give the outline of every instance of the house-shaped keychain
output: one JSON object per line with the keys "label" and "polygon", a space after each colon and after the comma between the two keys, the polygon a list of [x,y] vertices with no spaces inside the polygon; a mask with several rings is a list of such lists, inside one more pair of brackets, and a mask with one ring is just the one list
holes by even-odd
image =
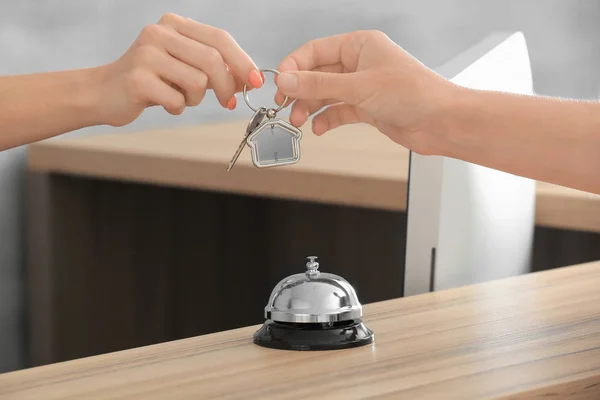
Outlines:
{"label": "house-shaped keychain", "polygon": [[300,157],[300,140],[302,136],[302,132],[292,125],[285,121],[278,119],[269,119],[262,122],[247,138],[247,144],[251,148],[252,160],[255,166],[260,168],[293,164],[299,161]]}

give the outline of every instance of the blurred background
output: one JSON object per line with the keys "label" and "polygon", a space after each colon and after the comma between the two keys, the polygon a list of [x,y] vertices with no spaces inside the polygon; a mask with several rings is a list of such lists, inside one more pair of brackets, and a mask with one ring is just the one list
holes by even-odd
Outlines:
{"label": "blurred background", "polygon": [[[494,31],[522,31],[528,44],[533,73],[534,89],[538,94],[587,99],[597,98],[600,78],[600,0],[421,0],[417,1],[383,0],[305,0],[296,2],[268,0],[243,1],[239,0],[93,0],[0,0],[0,75],[18,74],[93,66],[113,61],[126,51],[144,25],[156,22],[164,13],[173,12],[229,31],[262,68],[275,68],[284,56],[308,40],[337,33],[361,29],[380,29],[427,65],[434,68]],[[25,147],[0,153],[0,373],[28,366],[24,286],[26,245],[23,235],[25,217],[24,198]],[[185,112],[183,116],[174,118],[160,109],[149,110],[137,121],[121,131],[195,124],[239,118],[241,114],[224,111],[210,95],[202,106]],[[68,136],[88,135],[111,131],[104,126],[72,133]]]}

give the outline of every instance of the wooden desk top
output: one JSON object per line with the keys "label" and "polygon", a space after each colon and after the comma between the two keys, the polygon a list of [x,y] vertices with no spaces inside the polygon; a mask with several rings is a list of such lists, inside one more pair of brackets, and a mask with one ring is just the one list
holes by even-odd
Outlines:
{"label": "wooden desk top", "polygon": [[250,327],[4,374],[0,376],[0,398],[5,399],[176,399],[191,398],[248,399],[337,398],[349,399],[368,398],[446,399],[523,398],[532,399],[553,398],[600,399],[600,262],[596,262],[454,289],[372,304],[365,306],[366,323],[376,334],[374,345],[346,350],[318,352],[298,352],[266,349],[252,344],[251,337],[258,326]]}
{"label": "wooden desk top", "polygon": [[[41,172],[52,172],[236,193],[401,211],[405,210],[407,189],[408,151],[367,125],[343,126],[321,137],[313,136],[309,123],[301,129],[305,132],[302,142],[302,162],[295,165],[281,168],[258,170],[251,163],[247,148],[232,171],[226,173],[226,167],[239,143],[247,121],[143,132],[101,135],[81,138],[49,140],[30,146],[28,162],[30,170]],[[600,232],[600,197],[573,190],[538,182],[536,225]]]}

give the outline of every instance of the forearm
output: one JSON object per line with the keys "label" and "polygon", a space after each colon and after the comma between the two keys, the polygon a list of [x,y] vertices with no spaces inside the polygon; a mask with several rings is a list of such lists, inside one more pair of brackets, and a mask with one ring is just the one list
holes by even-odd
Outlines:
{"label": "forearm", "polygon": [[96,69],[84,69],[79,70],[0,77],[0,151],[9,148],[37,141],[88,126],[96,125],[100,123],[95,116],[95,110],[98,81],[96,74],[100,72]]}
{"label": "forearm", "polygon": [[595,193],[600,193],[600,103],[570,101],[530,96],[520,96],[494,92],[466,91],[461,92],[444,121],[450,144],[445,155],[521,176]]}

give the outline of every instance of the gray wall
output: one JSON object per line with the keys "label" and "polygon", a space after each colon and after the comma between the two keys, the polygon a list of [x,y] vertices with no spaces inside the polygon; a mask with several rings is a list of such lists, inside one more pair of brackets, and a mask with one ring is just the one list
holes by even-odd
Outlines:
{"label": "gray wall", "polygon": [[[514,0],[506,1],[468,0],[409,1],[389,0],[306,0],[299,2],[276,0],[127,0],[0,0],[0,75],[78,68],[110,62],[122,54],[145,24],[156,22],[164,12],[174,12],[228,30],[263,68],[275,68],[283,56],[309,39],[356,29],[380,29],[428,65],[434,67],[494,30],[522,30],[528,42],[532,61],[535,90],[540,94],[594,99],[597,95],[600,34],[600,0]],[[25,367],[23,282],[25,244],[22,238],[23,210],[23,178],[25,147],[0,153],[0,372]],[[210,97],[197,109],[187,110],[182,117],[169,117],[161,109],[150,110],[138,121],[121,131],[200,123],[231,118],[245,118],[249,112],[243,105],[234,113],[225,111]],[[101,127],[79,131],[70,135],[85,135],[111,131]],[[267,100],[271,94],[265,91],[252,97],[258,102]]]}

